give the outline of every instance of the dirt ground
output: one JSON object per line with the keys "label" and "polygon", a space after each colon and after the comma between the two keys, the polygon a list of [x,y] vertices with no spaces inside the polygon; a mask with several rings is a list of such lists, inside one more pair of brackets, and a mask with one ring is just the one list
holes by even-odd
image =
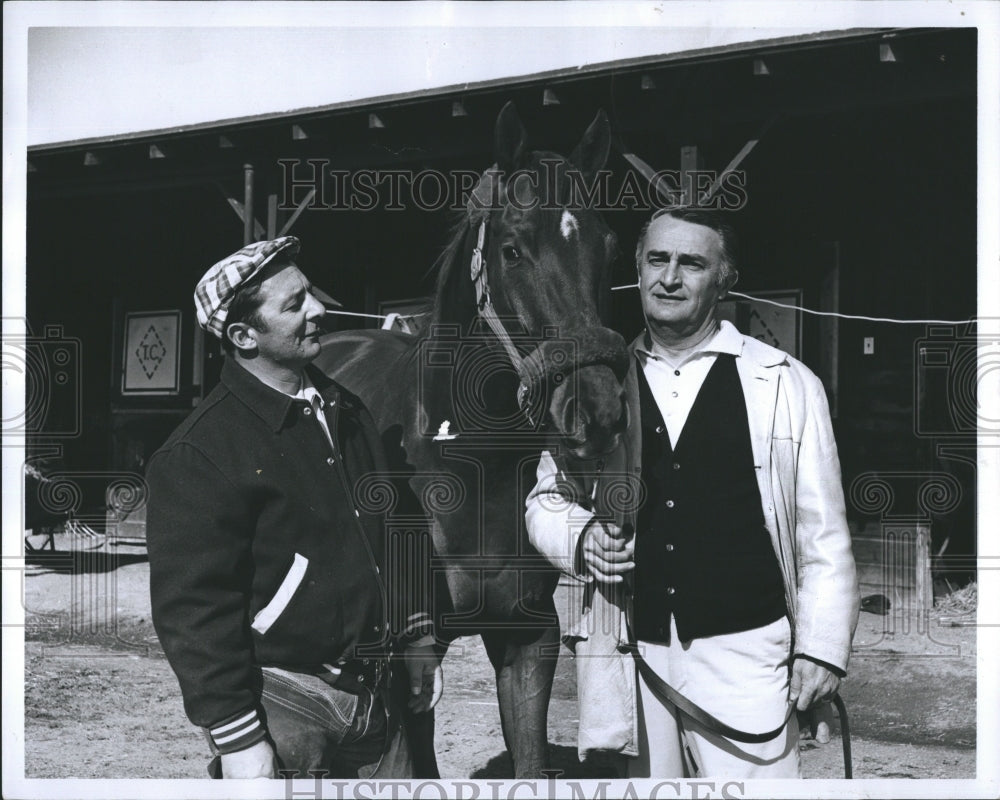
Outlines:
{"label": "dirt ground", "polygon": [[[201,734],[185,718],[175,678],[161,652],[149,619],[148,567],[141,548],[122,546],[99,551],[57,552],[34,558],[23,579],[27,622],[25,653],[25,778],[203,778],[207,750]],[[886,618],[862,612],[850,674],[841,689],[850,715],[855,778],[973,778],[975,774],[975,628],[965,625],[922,624],[897,610]],[[446,689],[437,711],[437,752],[442,775],[451,778],[509,778],[510,762],[503,745],[491,669],[479,638],[459,639],[444,661]],[[607,771],[597,764],[580,764],[575,753],[577,714],[573,660],[565,651],[560,657],[549,716],[551,764],[568,778],[603,777]],[[844,776],[839,727],[835,724],[831,741],[823,746],[807,740],[801,744],[805,777],[832,778]]]}

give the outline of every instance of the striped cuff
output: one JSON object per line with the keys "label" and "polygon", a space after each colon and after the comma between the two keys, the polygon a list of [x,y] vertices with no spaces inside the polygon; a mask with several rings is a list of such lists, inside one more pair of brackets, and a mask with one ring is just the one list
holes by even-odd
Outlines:
{"label": "striped cuff", "polygon": [[236,715],[211,726],[208,730],[214,745],[221,755],[239,751],[247,748],[264,738],[265,730],[256,710],[252,709],[242,711]]}
{"label": "striped cuff", "polygon": [[399,638],[404,641],[408,641],[413,639],[432,634],[433,632],[433,623],[429,614],[425,612],[421,612],[409,616],[406,621],[406,625],[401,632]]}

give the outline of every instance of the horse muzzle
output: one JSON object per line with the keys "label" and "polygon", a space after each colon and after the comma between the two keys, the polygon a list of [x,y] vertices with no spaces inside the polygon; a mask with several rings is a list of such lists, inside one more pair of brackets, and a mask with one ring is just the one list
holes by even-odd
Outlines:
{"label": "horse muzzle", "polygon": [[627,425],[627,414],[622,383],[628,368],[628,354],[623,337],[608,328],[588,328],[545,341],[523,360],[519,369],[521,384],[519,399],[522,408],[532,421],[542,419],[565,439],[567,446],[582,457],[594,457],[611,451],[618,445]]}

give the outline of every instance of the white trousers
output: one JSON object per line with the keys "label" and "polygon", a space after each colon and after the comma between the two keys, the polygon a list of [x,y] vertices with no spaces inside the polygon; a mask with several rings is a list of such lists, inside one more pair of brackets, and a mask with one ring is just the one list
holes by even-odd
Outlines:
{"label": "white trousers", "polygon": [[[645,659],[663,680],[716,718],[734,728],[749,732],[763,732],[777,728],[786,715],[790,670],[790,627],[786,616],[768,625],[748,631],[680,642],[672,617],[670,645],[638,642]],[[783,733],[768,742],[753,744],[734,742],[709,731],[658,698],[639,674],[639,757],[628,760],[628,778],[658,777],[767,778],[799,778],[798,723],[794,713]]]}

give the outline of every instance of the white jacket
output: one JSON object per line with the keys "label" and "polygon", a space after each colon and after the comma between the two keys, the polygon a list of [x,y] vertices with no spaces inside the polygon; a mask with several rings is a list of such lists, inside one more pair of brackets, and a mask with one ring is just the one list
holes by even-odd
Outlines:
{"label": "white jacket", "polygon": [[[765,522],[782,571],[793,634],[793,650],[846,670],[859,609],[857,577],[846,518],[840,468],[823,384],[805,365],[783,352],[745,335],[736,363],[746,401],[752,448]],[[635,349],[642,341],[642,335],[630,345],[632,359],[625,386],[631,424],[622,445],[603,462],[581,462],[555,452],[544,451],[538,468],[536,485],[527,498],[526,522],[531,543],[565,573],[581,577],[578,549],[580,534],[595,513],[613,516],[618,524],[635,523],[641,491],[641,432]],[[636,678],[631,656],[618,650],[627,639],[624,621],[630,602],[621,586],[591,582],[573,586],[572,617],[564,638],[575,648],[578,676],[580,758],[594,748],[637,755]]]}

